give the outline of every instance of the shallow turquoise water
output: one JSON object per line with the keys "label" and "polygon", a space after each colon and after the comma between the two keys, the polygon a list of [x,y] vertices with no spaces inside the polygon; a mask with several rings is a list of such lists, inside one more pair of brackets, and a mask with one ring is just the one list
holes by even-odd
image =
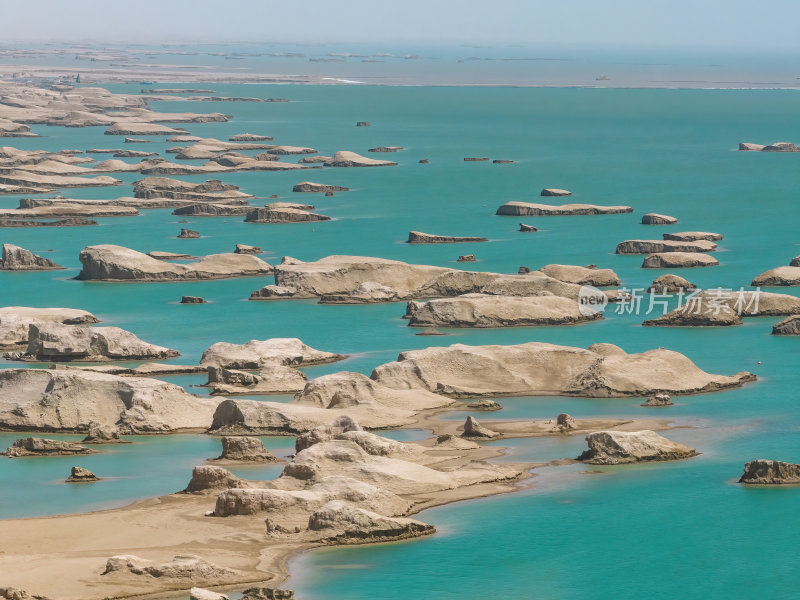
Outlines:
{"label": "shallow turquoise water", "polygon": [[[203,254],[231,250],[236,242],[260,245],[272,263],[284,255],[310,260],[331,254],[362,254],[453,267],[459,254],[475,253],[479,260],[468,268],[505,272],[552,263],[595,264],[617,270],[627,287],[646,287],[661,271],[640,269],[642,257],[614,255],[615,244],[625,239],[659,237],[663,231],[707,230],[723,233],[718,267],[681,272],[699,286],[738,288],[768,268],[783,265],[800,252],[797,234],[797,155],[736,153],[738,141],[769,142],[792,138],[800,124],[795,91],[743,91],[320,87],[213,85],[222,95],[290,96],[289,104],[153,103],[158,110],[224,111],[237,117],[229,123],[185,124],[190,133],[223,139],[245,131],[274,135],[277,143],[312,146],[327,154],[343,148],[362,152],[375,145],[403,145],[407,150],[391,156],[401,165],[383,169],[328,169],[297,173],[242,173],[219,176],[260,197],[311,201],[334,222],[296,225],[252,225],[238,218],[189,220],[204,238],[178,241],[179,219],[165,210],[145,211],[137,218],[101,219],[101,227],[46,231],[0,230],[0,239],[40,252],[73,270],[53,273],[0,273],[4,305],[81,307],[152,342],[178,349],[184,355],[174,362],[195,362],[211,343],[294,335],[316,348],[351,354],[346,362],[306,370],[310,376],[346,369],[367,373],[404,350],[435,344],[549,342],[580,346],[611,341],[632,352],[663,346],[685,353],[706,370],[729,374],[745,369],[759,374],[759,383],[723,393],[679,398],[674,407],[647,410],[631,399],[528,398],[498,400],[509,408],[480,418],[552,418],[562,411],[578,416],[667,417],[696,428],[671,431],[669,437],[694,445],[703,455],[683,463],[604,469],[604,475],[583,475],[574,467],[549,468],[518,494],[443,507],[420,515],[441,531],[430,539],[393,545],[312,552],[293,561],[292,587],[303,597],[323,600],[434,595],[438,598],[527,597],[717,598],[786,597],[797,575],[794,547],[800,528],[794,513],[800,489],[744,489],[733,484],[746,460],[765,457],[800,462],[797,374],[798,340],[770,336],[776,318],[748,319],[743,327],[703,330],[642,328],[643,316],[608,314],[605,320],[575,327],[450,331],[445,338],[422,338],[401,319],[405,305],[321,306],[309,301],[247,302],[247,296],[272,278],[183,283],[106,284],[74,281],[79,250],[87,244],[116,243],[145,251],[159,249]],[[79,459],[110,479],[79,490],[59,483],[75,459],[0,460],[0,507],[13,503],[15,516],[91,509],[182,488],[192,465],[218,451],[216,442],[197,435],[149,439],[113,453]],[[536,201],[543,186],[572,189],[574,202],[632,205],[632,215],[523,219],[541,228],[538,234],[517,233],[518,218],[494,216],[497,206],[509,200]],[[7,142],[24,148],[121,147],[122,138],[102,135],[102,129],[33,128],[48,137]],[[510,441],[510,459],[544,461],[579,453],[580,439]],[[402,243],[411,229],[443,234],[487,236],[491,243],[415,247]],[[330,198],[290,193],[292,184],[304,179],[352,187]],[[641,226],[641,214],[652,211],[675,215],[681,224],[670,228]],[[70,190],[73,197],[98,198],[131,194],[128,187]],[[203,295],[212,303],[190,307],[175,304],[182,294]],[[463,156],[515,159],[517,164],[463,163]],[[146,463],[158,481],[145,489],[127,478],[143,476]],[[125,144],[162,151],[174,143]],[[0,197],[0,206],[17,206],[17,197]],[[171,380],[189,386],[202,378],[176,377]],[[354,128],[356,120],[371,120],[371,128]],[[112,89],[138,91],[139,84]],[[141,176],[121,175],[126,184]]]}

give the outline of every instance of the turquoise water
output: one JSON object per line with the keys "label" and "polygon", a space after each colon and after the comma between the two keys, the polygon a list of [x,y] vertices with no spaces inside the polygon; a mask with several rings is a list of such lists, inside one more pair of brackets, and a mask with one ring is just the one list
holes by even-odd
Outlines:
{"label": "turquoise water", "polygon": [[[179,491],[185,488],[191,477],[192,468],[220,455],[221,447],[219,439],[208,436],[179,434],[164,436],[128,436],[129,444],[91,445],[98,453],[83,456],[29,457],[10,459],[1,456],[0,468],[3,478],[3,485],[0,491],[0,518],[11,518],[36,515],[60,514],[105,509],[124,505],[133,500],[158,496]],[[225,465],[226,469],[243,478],[259,480],[275,479],[283,469],[282,462],[251,465]],[[72,465],[87,468],[102,479],[98,483],[68,484],[63,481],[69,476]],[[265,446],[277,456],[283,458],[294,452],[294,438],[265,438]],[[0,433],[0,448],[5,449],[22,435],[13,433]],[[78,442],[83,436],[46,434],[40,437]]]}
{"label": "turquoise water", "polygon": [[[581,474],[578,467],[547,468],[520,493],[429,510],[419,517],[437,526],[440,533],[428,539],[385,546],[314,551],[292,561],[292,586],[300,597],[322,600],[401,597],[478,598],[494,595],[515,598],[641,597],[736,598],[789,596],[797,573],[794,548],[800,527],[794,513],[800,489],[745,489],[733,484],[745,461],[760,457],[800,462],[797,380],[798,340],[769,335],[776,318],[749,319],[739,328],[702,329],[641,328],[645,316],[608,314],[605,320],[574,327],[452,330],[443,338],[418,337],[402,318],[405,305],[325,306],[309,301],[247,302],[248,293],[272,281],[268,278],[182,283],[109,284],[74,281],[81,247],[111,242],[143,250],[185,251],[195,254],[230,251],[235,243],[259,244],[273,263],[285,254],[308,261],[331,254],[369,255],[456,268],[459,254],[475,253],[479,260],[469,268],[508,273],[553,262],[614,268],[628,288],[643,288],[664,271],[641,270],[641,256],[615,256],[616,243],[625,239],[659,237],[663,231],[709,230],[726,235],[716,255],[721,266],[680,273],[702,287],[746,287],[755,275],[800,255],[796,214],[798,154],[736,153],[737,142],[793,141],[800,124],[795,91],[642,90],[211,85],[222,95],[291,97],[289,104],[152,103],[156,110],[233,113],[232,122],[183,125],[193,134],[224,139],[243,131],[273,135],[277,143],[311,146],[326,154],[345,148],[363,153],[374,145],[402,145],[397,167],[374,169],[328,169],[297,173],[237,173],[217,176],[259,197],[312,201],[332,222],[294,225],[253,225],[236,218],[191,219],[189,225],[205,237],[178,241],[179,219],[165,210],[144,211],[135,218],[102,219],[99,227],[50,230],[0,230],[0,240],[39,251],[71,270],[52,273],[0,273],[4,305],[82,307],[146,340],[177,349],[184,355],[173,362],[194,363],[210,344],[292,335],[319,349],[351,354],[345,362],[306,370],[310,376],[346,369],[366,373],[404,350],[449,343],[502,344],[541,341],[580,346],[609,341],[633,352],[663,346],[685,353],[707,371],[730,374],[745,369],[757,373],[760,382],[735,391],[679,398],[674,407],[647,410],[631,399],[517,398],[499,400],[507,409],[478,418],[553,418],[562,411],[578,416],[664,417],[694,428],[673,430],[668,436],[693,445],[703,454],[682,463],[606,469],[599,475]],[[218,452],[217,442],[198,436],[170,436],[79,460],[110,479],[79,490],[57,483],[76,459],[0,460],[0,507],[13,503],[12,517],[89,509],[183,488],[193,464]],[[631,205],[634,215],[524,219],[494,216],[497,206],[511,200],[536,201],[543,186],[572,189],[574,202]],[[33,128],[45,138],[6,141],[23,148],[126,147],[163,151],[173,143],[127,144],[96,129]],[[510,459],[545,461],[578,454],[581,439],[530,439],[510,442]],[[451,235],[482,235],[492,240],[482,244],[415,246],[402,243],[411,229]],[[305,179],[351,187],[331,198],[291,193],[291,185]],[[667,228],[640,226],[641,215],[651,210],[677,216],[681,224]],[[131,194],[125,187],[69,190],[65,195],[91,199]],[[145,454],[159,483],[145,489],[125,478],[144,477]],[[465,155],[515,159],[516,164],[463,163]],[[205,296],[210,304],[184,307],[175,302],[184,294]],[[520,219],[541,228],[535,235],[516,232]],[[177,377],[171,381],[189,386],[203,378]],[[114,91],[139,91],[139,84],[113,87]],[[16,206],[18,198],[5,196],[0,206]],[[355,128],[357,120],[370,120],[373,127]],[[142,176],[117,175],[128,184]]]}

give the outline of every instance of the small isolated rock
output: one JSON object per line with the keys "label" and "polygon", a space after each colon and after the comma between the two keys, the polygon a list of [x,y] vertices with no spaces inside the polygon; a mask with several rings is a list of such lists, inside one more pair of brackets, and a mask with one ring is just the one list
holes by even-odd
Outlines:
{"label": "small isolated rock", "polygon": [[572,192],[564,189],[552,188],[546,188],[541,191],[540,196],[571,196]]}
{"label": "small isolated rock", "polygon": [[325,197],[330,197],[334,196],[334,192],[330,191],[326,191],[324,194]]}
{"label": "small isolated rock", "polygon": [[241,600],[292,600],[294,597],[294,591],[290,590],[285,590],[270,588],[255,587],[244,590]]}
{"label": "small isolated rock", "polygon": [[665,274],[655,279],[648,289],[648,293],[654,293],[659,294],[685,292],[690,292],[696,290],[696,286],[684,278],[673,274]]}
{"label": "small isolated rock", "polygon": [[520,222],[519,227],[519,231],[522,232],[534,232],[539,231],[537,230],[539,229],[534,226],[528,225]]}
{"label": "small isolated rock", "polygon": [[357,127],[366,127],[371,125],[371,123],[366,121],[358,121],[356,124]]}
{"label": "small isolated rock", "polygon": [[201,588],[194,587],[190,589],[190,600],[229,600],[229,597],[227,595],[221,594],[208,590]]}
{"label": "small isolated rock", "polygon": [[420,164],[429,164],[429,160],[427,159],[421,159],[417,162]]}
{"label": "small isolated rock", "polygon": [[244,436],[227,436],[222,438],[222,453],[219,458],[223,460],[230,460],[256,462],[273,462],[277,460],[276,457],[265,448],[262,441],[256,437]]}
{"label": "small isolated rock", "polygon": [[463,255],[459,256],[457,262],[475,262],[476,258],[474,254],[470,254],[468,255]]}
{"label": "small isolated rock", "polygon": [[465,157],[463,160],[466,162],[481,162],[488,161],[491,159],[488,157]]}
{"label": "small isolated rock", "polygon": [[528,267],[524,266],[520,266],[518,270],[518,274],[523,275],[531,273],[531,269]]}
{"label": "small isolated rock", "polygon": [[262,253],[262,249],[260,247],[241,244],[236,244],[235,248],[234,253],[239,254],[258,254]]}
{"label": "small isolated rock", "polygon": [[666,393],[658,393],[648,398],[649,399],[644,403],[640,406],[668,406],[673,405],[670,395]]}
{"label": "small isolated rock", "polygon": [[556,424],[558,429],[562,431],[567,431],[572,430],[578,428],[575,419],[570,415],[566,413],[563,413],[558,415]]}
{"label": "small isolated rock", "polygon": [[418,332],[416,335],[421,336],[434,336],[447,335],[433,327],[428,327]]}
{"label": "small isolated rock", "polygon": [[66,479],[66,482],[74,483],[99,481],[101,479],[93,473],[87,469],[80,467],[72,467],[70,477]]}
{"label": "small isolated rock", "polygon": [[678,223],[678,219],[671,216],[654,213],[647,213],[642,218],[642,224],[649,225],[672,225]]}
{"label": "small isolated rock", "polygon": [[499,436],[500,434],[482,426],[478,421],[471,416],[468,416],[465,422],[463,430],[462,437],[467,438],[479,438],[490,439]]}
{"label": "small isolated rock", "polygon": [[775,485],[800,484],[800,464],[795,464],[772,460],[760,459],[746,463],[744,472],[738,483],[764,485]]}
{"label": "small isolated rock", "polygon": [[467,404],[467,407],[474,410],[491,411],[501,410],[502,406],[494,400],[488,399],[482,399],[471,403]]}
{"label": "small isolated rock", "polygon": [[193,230],[182,228],[180,234],[176,237],[183,239],[190,239],[199,238],[200,236],[199,232]]}
{"label": "small isolated rock", "polygon": [[180,303],[183,304],[199,304],[206,303],[205,299],[201,297],[191,296],[182,296]]}
{"label": "small isolated rock", "polygon": [[496,160],[492,160],[493,164],[510,164],[515,162],[514,160],[502,159],[494,159]]}
{"label": "small isolated rock", "polygon": [[775,325],[773,326],[772,335],[800,335],[800,315],[793,315],[784,319]]}

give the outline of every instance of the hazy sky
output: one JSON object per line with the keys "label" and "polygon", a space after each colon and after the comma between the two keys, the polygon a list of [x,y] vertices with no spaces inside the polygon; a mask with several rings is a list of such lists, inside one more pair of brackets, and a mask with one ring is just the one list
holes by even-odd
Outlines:
{"label": "hazy sky", "polygon": [[800,0],[370,0],[24,0],[0,0],[3,41],[111,41],[130,42],[227,41],[323,43],[332,42],[471,44],[574,44],[753,47],[799,49]]}

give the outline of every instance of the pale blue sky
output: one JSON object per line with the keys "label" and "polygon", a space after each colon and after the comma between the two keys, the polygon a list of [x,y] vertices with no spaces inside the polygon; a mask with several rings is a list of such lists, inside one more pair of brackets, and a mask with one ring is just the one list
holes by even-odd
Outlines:
{"label": "pale blue sky", "polygon": [[321,43],[334,42],[457,44],[551,44],[693,46],[799,49],[800,0],[392,0],[280,0],[0,0],[4,41],[29,40],[151,42],[196,41],[229,41]]}

